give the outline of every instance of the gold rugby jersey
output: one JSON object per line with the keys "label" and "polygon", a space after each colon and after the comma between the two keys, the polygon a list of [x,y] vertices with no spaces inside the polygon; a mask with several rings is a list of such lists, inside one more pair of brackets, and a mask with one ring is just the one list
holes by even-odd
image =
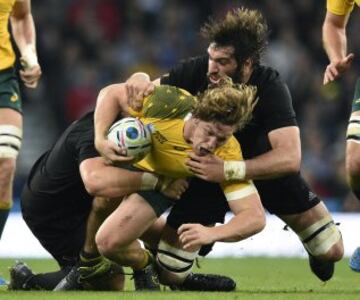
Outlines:
{"label": "gold rugby jersey", "polygon": [[9,18],[16,0],[0,0],[0,70],[2,70],[10,67],[14,64],[15,60],[15,54],[11,44],[10,38],[10,34],[8,28]]}
{"label": "gold rugby jersey", "polygon": [[360,6],[360,0],[327,0],[327,10],[332,13],[336,15],[346,15],[350,13],[353,10],[355,3],[359,6]]}
{"label": "gold rugby jersey", "polygon": [[[152,94],[144,99],[143,108],[140,113],[131,112],[133,116],[139,117],[144,124],[152,123],[156,131],[152,134],[152,151],[141,161],[134,165],[144,170],[152,172],[169,177],[178,178],[185,178],[195,175],[186,167],[185,162],[188,157],[188,152],[192,150],[191,146],[184,140],[183,133],[185,118],[191,110],[196,98],[184,90],[171,86],[163,85],[156,88]],[[257,192],[255,187],[251,181],[233,181],[229,182],[223,182],[221,185],[228,201],[236,200]],[[232,136],[226,144],[216,150],[214,154],[225,160],[242,160],[241,148],[236,138]]]}

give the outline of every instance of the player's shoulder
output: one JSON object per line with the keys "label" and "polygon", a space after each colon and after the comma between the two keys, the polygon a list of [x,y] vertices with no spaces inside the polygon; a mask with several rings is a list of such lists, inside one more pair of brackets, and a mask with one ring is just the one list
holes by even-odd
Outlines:
{"label": "player's shoulder", "polygon": [[227,142],[222,146],[215,151],[215,155],[216,155],[226,160],[241,160],[242,158],[242,154],[241,147],[237,139],[233,136],[231,136]]}
{"label": "player's shoulder", "polygon": [[262,65],[258,65],[256,66],[255,66],[252,74],[250,79],[248,83],[252,85],[258,86],[260,88],[264,88],[268,86],[282,82],[282,78],[277,70],[269,66]]}
{"label": "player's shoulder", "polygon": [[257,94],[260,100],[265,99],[269,100],[271,98],[275,98],[281,95],[288,95],[288,89],[287,85],[277,70],[269,66],[259,65],[254,68],[253,73],[248,83],[257,87]]}
{"label": "player's shoulder", "polygon": [[183,89],[174,86],[166,85],[160,85],[154,89],[154,92],[145,99],[144,102],[143,113],[144,117],[157,118],[183,118],[188,113],[189,113],[195,102],[196,98],[187,91]]}
{"label": "player's shoulder", "polygon": [[206,68],[207,71],[208,61],[208,55],[198,55],[200,56],[195,56],[185,59],[181,60],[179,63],[184,65],[202,68]]}

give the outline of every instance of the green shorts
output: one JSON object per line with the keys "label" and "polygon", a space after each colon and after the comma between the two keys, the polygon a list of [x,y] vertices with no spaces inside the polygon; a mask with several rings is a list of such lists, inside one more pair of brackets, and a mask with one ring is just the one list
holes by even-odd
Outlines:
{"label": "green shorts", "polygon": [[22,113],[22,104],[19,86],[17,77],[14,68],[9,68],[4,70],[0,70],[0,108],[10,108]]}
{"label": "green shorts", "polygon": [[352,113],[356,111],[360,111],[360,78],[358,78],[356,82],[354,96],[352,106]]}
{"label": "green shorts", "polygon": [[[174,201],[170,198],[167,197],[158,191],[152,190],[150,191],[141,191],[137,192],[153,209],[157,216],[158,217],[174,204]],[[144,172],[144,171],[131,165],[124,165],[120,167],[131,171]]]}

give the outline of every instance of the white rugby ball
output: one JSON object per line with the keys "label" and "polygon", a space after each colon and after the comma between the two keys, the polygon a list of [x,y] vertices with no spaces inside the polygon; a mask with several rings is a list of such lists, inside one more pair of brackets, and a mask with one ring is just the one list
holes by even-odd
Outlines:
{"label": "white rugby ball", "polygon": [[153,129],[151,124],[146,125],[137,118],[128,117],[120,120],[114,123],[109,130],[107,137],[117,145],[122,148],[125,148],[127,152],[125,156],[130,156],[134,157],[134,162],[140,161],[142,159],[150,152],[152,144],[152,133]]}

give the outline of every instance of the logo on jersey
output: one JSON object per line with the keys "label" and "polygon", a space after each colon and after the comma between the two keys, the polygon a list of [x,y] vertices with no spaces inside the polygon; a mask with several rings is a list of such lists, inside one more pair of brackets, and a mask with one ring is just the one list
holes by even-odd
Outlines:
{"label": "logo on jersey", "polygon": [[186,147],[174,146],[173,149],[179,151],[185,151],[188,149]]}
{"label": "logo on jersey", "polygon": [[17,93],[15,93],[10,97],[10,101],[12,102],[16,102],[19,98]]}
{"label": "logo on jersey", "polygon": [[155,138],[159,143],[163,144],[169,140],[161,134],[161,133],[157,131],[153,134],[153,138]]}
{"label": "logo on jersey", "polygon": [[316,199],[317,198],[316,194],[315,194],[311,191],[309,191],[309,200],[310,202]]}

